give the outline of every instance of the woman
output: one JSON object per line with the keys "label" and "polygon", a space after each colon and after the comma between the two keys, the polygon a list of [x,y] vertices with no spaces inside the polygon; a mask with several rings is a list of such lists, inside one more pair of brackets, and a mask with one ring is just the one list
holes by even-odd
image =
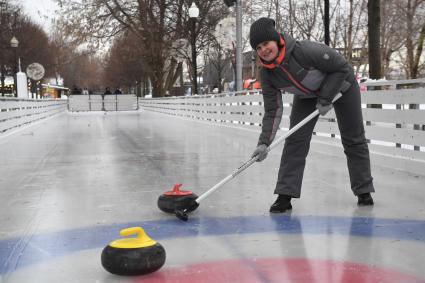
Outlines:
{"label": "woman", "polygon": [[[258,155],[258,161],[264,160],[267,156],[267,148],[272,142],[279,127],[283,111],[281,91],[289,92],[294,94],[293,104],[290,119],[290,128],[295,125],[317,108],[320,115],[324,115],[334,106],[342,142],[347,159],[351,188],[358,201],[359,206],[374,205],[370,192],[374,192],[373,179],[371,175],[369,152],[364,131],[359,87],[352,68],[340,54],[326,45],[310,41],[297,41],[285,33],[279,34],[275,28],[274,20],[267,18],[260,18],[251,25],[250,32],[250,43],[262,62],[261,79],[265,113],[263,118],[262,129],[258,144],[253,156]],[[292,209],[291,198],[300,198],[302,181],[306,160],[314,127],[318,119],[317,116],[286,139],[281,161],[275,192],[279,196],[269,210],[273,213],[281,213]],[[332,105],[332,100],[340,91],[343,96]]]}

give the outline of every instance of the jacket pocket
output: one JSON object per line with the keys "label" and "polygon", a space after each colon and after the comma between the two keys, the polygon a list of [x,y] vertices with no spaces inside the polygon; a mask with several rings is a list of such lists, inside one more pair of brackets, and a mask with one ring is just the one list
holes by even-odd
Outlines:
{"label": "jacket pocket", "polygon": [[340,92],[344,93],[345,92],[351,87],[351,83],[349,83],[349,82],[345,80],[342,85]]}

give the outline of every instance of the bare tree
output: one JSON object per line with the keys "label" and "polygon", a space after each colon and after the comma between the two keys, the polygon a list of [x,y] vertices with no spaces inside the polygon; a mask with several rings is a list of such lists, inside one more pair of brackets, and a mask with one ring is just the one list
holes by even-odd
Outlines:
{"label": "bare tree", "polygon": [[[383,1],[371,0],[347,0],[337,1],[329,1],[330,7],[330,22],[331,32],[330,45],[341,50],[358,72],[367,73],[368,67],[372,75],[378,64],[378,76],[374,73],[373,77],[390,77],[397,68],[398,76],[405,74],[409,78],[416,77],[422,74],[425,70],[423,50],[423,45],[425,38],[425,14],[424,0],[387,0]],[[264,16],[277,17],[278,12],[283,21],[276,25],[298,39],[310,39],[322,42],[324,27],[320,19],[323,15],[321,1],[307,0],[295,0],[282,1],[276,6],[274,0],[251,0],[258,16]],[[372,59],[372,66],[363,60],[368,60]],[[372,39],[368,33],[372,31]],[[365,23],[370,25],[370,30]],[[274,10],[279,7],[279,11]],[[379,17],[382,16],[378,24]]]}
{"label": "bare tree", "polygon": [[[389,77],[395,65],[405,69],[406,77],[416,77],[424,67],[422,51],[425,32],[423,0],[356,0],[290,0],[286,1],[272,0],[247,0],[242,2],[246,11],[243,18],[245,34],[251,23],[260,16],[267,16],[275,19],[278,29],[289,33],[298,40],[307,39],[323,42],[325,26],[323,19],[325,15],[324,4],[329,2],[329,45],[340,49],[358,72],[362,66],[366,68],[368,64],[363,59],[371,60],[369,67],[371,77]],[[106,50],[114,43],[113,38],[127,31],[131,32],[138,38],[139,46],[144,50],[139,59],[146,65],[144,74],[153,84],[155,97],[163,95],[177,77],[181,75],[182,60],[175,58],[172,50],[173,42],[180,39],[191,40],[187,10],[193,0],[126,0],[104,0],[72,1],[56,0],[62,7],[69,34],[85,43],[84,47],[91,47],[95,50]],[[226,8],[222,0],[195,0],[200,10],[196,32],[196,50],[199,57],[204,56],[214,40],[211,32],[218,21],[234,10]],[[191,67],[192,58],[189,53],[184,60]],[[184,47],[183,53],[191,51]],[[202,72],[202,66],[197,70]]]}
{"label": "bare tree", "polygon": [[391,59],[394,53],[404,46],[405,41],[402,35],[404,30],[402,21],[396,4],[397,0],[389,0],[382,3],[382,22],[381,31],[382,53],[383,62],[382,67],[382,72],[385,78],[390,78],[391,74],[391,69],[390,65]]}
{"label": "bare tree", "polygon": [[22,70],[25,71],[26,66],[30,64],[35,62],[39,63],[43,65],[45,69],[45,77],[53,76],[55,74],[54,65],[54,54],[51,48],[51,43],[47,35],[39,25],[32,23],[29,19],[25,18],[20,20],[16,27],[15,32],[19,40],[18,56],[19,56],[21,63]]}
{"label": "bare tree", "polygon": [[295,2],[292,4],[293,8],[298,12],[293,16],[295,27],[299,34],[300,39],[315,40],[322,41],[323,36],[323,29],[316,29],[320,18],[323,14],[319,13],[323,11],[322,9],[321,0],[306,0],[301,2]]}
{"label": "bare tree", "polygon": [[69,40],[63,32],[63,27],[60,23],[56,23],[53,29],[54,31],[50,36],[51,46],[50,48],[54,58],[54,63],[53,68],[57,80],[62,77],[66,86],[71,87],[86,87],[92,91],[102,91],[102,77],[101,77],[103,65],[102,60],[99,56],[96,56],[95,52],[79,48],[78,44]]}
{"label": "bare tree", "polygon": [[[187,0],[180,0],[176,1],[166,0],[134,0],[130,1],[116,0],[66,1],[56,0],[61,6],[67,27],[68,35],[82,43],[89,42],[88,46],[96,48],[110,44],[113,38],[126,32],[131,32],[136,36],[143,51],[142,58],[147,67],[145,73],[152,83],[154,96],[164,96],[173,79],[179,71],[179,64],[170,57],[170,47],[173,41],[180,38],[188,38],[189,17],[186,12],[192,1]],[[213,27],[214,18],[219,18],[223,16],[224,5],[218,0],[211,1],[199,0],[197,4],[200,10],[200,15],[198,19],[198,26],[196,34],[199,39],[196,46],[201,49],[205,42],[202,38],[208,38],[208,29]]]}
{"label": "bare tree", "polygon": [[127,92],[137,83],[141,81],[144,75],[144,69],[146,66],[141,58],[142,58],[142,52],[139,48],[137,38],[132,33],[128,33],[123,36],[115,40],[106,59],[106,64],[103,78],[104,86],[117,86],[124,87]]}
{"label": "bare tree", "polygon": [[[40,26],[36,24],[28,17],[23,14],[20,7],[11,4],[10,1],[0,1],[0,62],[1,84],[1,89],[4,90],[4,81],[5,75],[13,75],[17,66],[15,54],[20,59],[21,70],[24,71],[29,64],[36,62],[43,65],[46,72],[46,76],[51,76],[55,74],[54,64],[55,58],[55,54],[48,36]],[[14,53],[10,45],[10,41],[13,35],[18,39],[19,44]]]}
{"label": "bare tree", "polygon": [[412,70],[411,75],[412,73],[412,78],[416,78],[419,75],[420,71],[425,69],[424,65],[421,66],[421,59],[423,52],[423,48],[425,37],[425,22],[424,22],[420,31],[417,43],[416,53]]}
{"label": "bare tree", "polygon": [[365,47],[367,44],[367,27],[366,23],[367,11],[367,4],[366,0],[356,1],[350,0],[344,5],[335,5],[334,27],[333,30],[335,34],[332,39],[333,47],[337,47],[355,69],[358,74],[361,66],[367,63],[367,51]]}
{"label": "bare tree", "polygon": [[223,82],[225,73],[228,69],[229,65],[228,63],[231,56],[231,49],[224,49],[218,42],[213,45],[208,53],[208,60],[210,64],[211,69],[208,73],[207,78],[210,84],[218,87],[219,92],[223,92]]}
{"label": "bare tree", "polygon": [[409,0],[398,3],[398,7],[404,17],[405,23],[405,40],[407,63],[407,78],[416,78],[418,74],[423,45],[425,37],[425,19],[424,15],[425,5],[425,0]]}
{"label": "bare tree", "polygon": [[10,40],[12,37],[18,21],[20,17],[20,10],[17,6],[10,3],[10,1],[0,0],[0,59],[1,91],[1,95],[4,96],[5,86],[5,76],[12,73],[13,66],[16,62],[10,59],[14,58],[13,53],[10,47]]}

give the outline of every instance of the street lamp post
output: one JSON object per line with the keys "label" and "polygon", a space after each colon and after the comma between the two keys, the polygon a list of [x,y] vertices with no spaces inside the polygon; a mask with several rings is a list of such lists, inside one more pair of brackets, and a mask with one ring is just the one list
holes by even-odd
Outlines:
{"label": "street lamp post", "polygon": [[18,67],[17,69],[18,61],[17,52],[19,44],[19,42],[18,40],[14,35],[10,41],[10,45],[14,50],[14,67],[13,65],[14,71],[13,77],[14,79],[14,86],[13,90],[14,92],[14,96],[17,97],[17,77]]}
{"label": "street lamp post", "polygon": [[2,63],[3,59],[0,63],[0,74],[1,72],[0,76],[1,86],[0,84],[1,92],[1,96],[4,96],[5,88],[5,68],[3,62]]}
{"label": "street lamp post", "polygon": [[235,1],[236,5],[236,58],[236,90],[241,92],[242,88],[242,83],[243,59],[242,50],[243,52],[242,43],[242,0],[237,0]]}
{"label": "street lamp post", "polygon": [[196,95],[198,94],[197,72],[197,67],[196,40],[196,24],[197,18],[199,15],[199,10],[195,3],[196,2],[192,2],[191,6],[189,9],[189,16],[192,23],[191,22],[192,28],[191,44],[192,54],[192,59],[193,79],[193,89],[192,93]]}

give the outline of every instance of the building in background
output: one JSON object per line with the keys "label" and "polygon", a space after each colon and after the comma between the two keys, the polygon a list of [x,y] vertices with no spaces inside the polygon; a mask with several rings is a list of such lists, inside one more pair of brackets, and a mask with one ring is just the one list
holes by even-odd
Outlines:
{"label": "building in background", "polygon": [[70,93],[70,89],[66,87],[58,85],[56,85],[48,83],[49,84],[41,84],[41,90],[42,98],[64,99],[67,99]]}

